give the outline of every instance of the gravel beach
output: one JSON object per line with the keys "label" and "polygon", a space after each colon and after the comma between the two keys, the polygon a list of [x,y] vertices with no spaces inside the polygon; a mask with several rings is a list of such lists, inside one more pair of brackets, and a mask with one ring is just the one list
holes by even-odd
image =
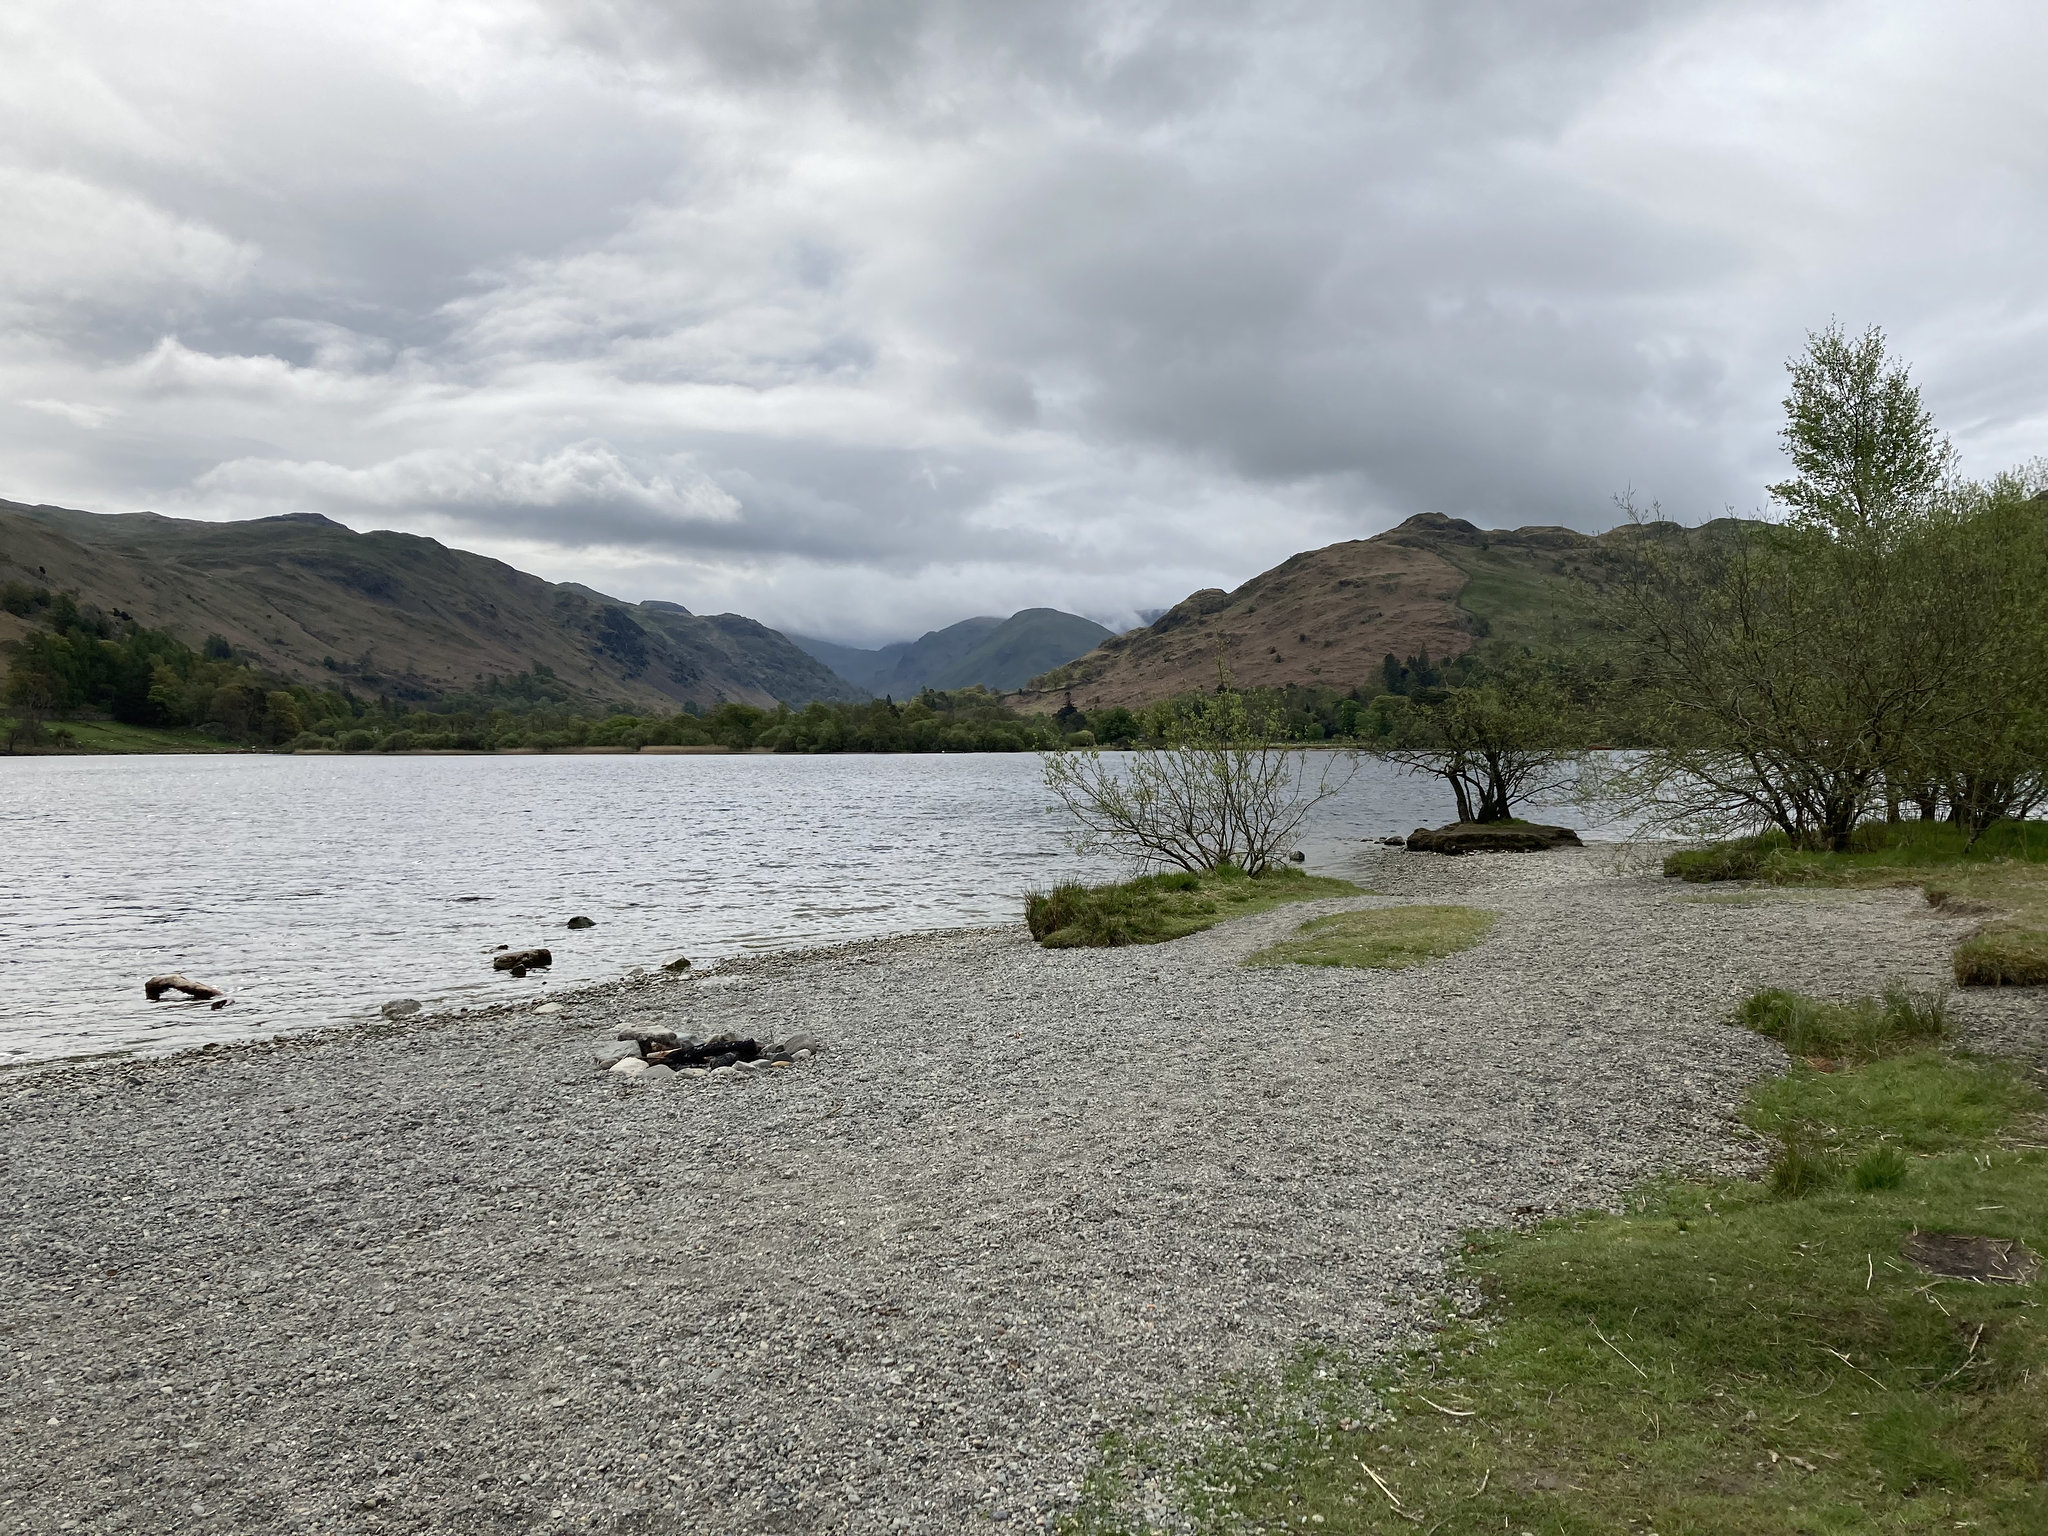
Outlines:
{"label": "gravel beach", "polygon": [[[1357,877],[1380,895],[1267,913],[1162,947],[1044,953],[1017,928],[946,934],[745,962],[700,979],[649,978],[526,1006],[381,1033],[52,1069],[0,1079],[0,1532],[944,1532],[1041,1528],[1073,1499],[1102,1433],[1176,1407],[1227,1371],[1272,1368],[1307,1341],[1372,1354],[1408,1338],[1462,1228],[1604,1202],[1659,1168],[1753,1168],[1758,1150],[1729,1118],[1745,1083],[1783,1061],[1775,1045],[1719,1022],[1753,984],[1867,992],[1891,976],[1936,985],[1968,924],[1902,891],[1723,899],[1639,872],[1615,849],[1454,859],[1368,853]],[[1318,911],[1416,898],[1467,902],[1502,914],[1489,940],[1447,961],[1401,973],[1246,969],[1238,961]],[[632,1023],[775,1038],[806,1030],[824,1054],[766,1079],[628,1081],[593,1064],[617,1027]],[[1999,1001],[2001,1029],[2039,1032],[2040,1005]]]}

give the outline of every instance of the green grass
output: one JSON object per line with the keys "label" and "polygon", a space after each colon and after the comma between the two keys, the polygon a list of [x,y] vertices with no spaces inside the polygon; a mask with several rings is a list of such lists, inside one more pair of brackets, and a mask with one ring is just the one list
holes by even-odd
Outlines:
{"label": "green grass", "polygon": [[1752,995],[1738,1008],[1738,1022],[1780,1042],[1795,1056],[1828,1058],[1846,1056],[1865,1060],[1939,1039],[1948,1031],[1947,1004],[1938,996],[1920,996],[1894,985],[1881,998],[1838,1002],[1813,999],[1781,989],[1763,989]]}
{"label": "green grass", "polygon": [[1776,1536],[1780,1533],[2048,1532],[2048,1327],[2042,1286],[1938,1279],[1905,1260],[1901,1245],[1914,1232],[1982,1234],[2048,1248],[2048,1160],[2040,1094],[2004,1065],[1918,1050],[1830,1073],[1801,1067],[1757,1087],[1745,1118],[1782,1147],[1773,1177],[1759,1182],[1668,1180],[1638,1191],[1621,1214],[1592,1213],[1471,1239],[1458,1265],[1488,1298],[1476,1317],[1441,1316],[1433,1346],[1377,1374],[1330,1353],[1305,1352],[1279,1377],[1229,1383],[1205,1407],[1221,1421],[1214,1433],[1112,1442],[1070,1531],[1137,1533],[1129,1490],[1160,1479],[1202,1530],[1673,1536]]}
{"label": "green grass", "polygon": [[1858,829],[1849,850],[1831,854],[1794,848],[1778,833],[1675,852],[1664,860],[1665,875],[1693,882],[1756,880],[1780,887],[1849,888],[1918,885],[1932,905],[1959,912],[1984,912],[1990,919],[1958,946],[1953,961],[1958,985],[2048,985],[2048,823],[2012,822],[1994,824],[1972,845],[1960,827],[1915,821],[1896,824],[1872,823]]}
{"label": "green grass", "polygon": [[1366,894],[1352,882],[1281,867],[1252,876],[1230,868],[1201,875],[1183,872],[1154,874],[1118,884],[1090,887],[1072,883],[1026,897],[1026,921],[1032,936],[1047,948],[1106,947],[1164,942],[1210,928],[1221,922],[1294,902]]}
{"label": "green grass", "polygon": [[1265,966],[1287,964],[1353,968],[1402,969],[1436,960],[1479,943],[1490,932],[1497,919],[1494,913],[1461,906],[1416,905],[1338,913],[1314,919],[1297,929],[1295,937],[1274,943],[1250,956],[1246,964]]}
{"label": "green grass", "polygon": [[[195,730],[165,730],[98,720],[65,720],[46,723],[42,740],[34,750],[43,753],[115,754],[128,753],[231,753],[248,749]],[[13,721],[0,717],[0,740],[4,740],[12,729]]]}

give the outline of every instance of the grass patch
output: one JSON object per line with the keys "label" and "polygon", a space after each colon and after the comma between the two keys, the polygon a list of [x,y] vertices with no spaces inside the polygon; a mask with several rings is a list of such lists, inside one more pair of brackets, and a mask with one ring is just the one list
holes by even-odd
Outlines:
{"label": "grass patch", "polygon": [[2048,1154],[2012,1133],[2043,1106],[2039,1094],[2002,1065],[1920,1050],[1825,1074],[1804,1067],[1759,1086],[1747,1117],[1806,1165],[1800,1174],[1762,1182],[1669,1180],[1639,1191],[1622,1214],[1588,1214],[1471,1240],[1459,1264],[1489,1300],[1477,1317],[1442,1316],[1435,1346],[1376,1376],[1333,1354],[1304,1353],[1279,1380],[1231,1384],[1209,1405],[1227,1432],[1198,1438],[1127,1441],[1111,1447],[1073,1532],[1143,1531],[1129,1492],[1157,1478],[1204,1531],[1647,1533],[2048,1532],[2048,1328],[2040,1283],[1984,1284],[1930,1275],[1904,1256],[1914,1234],[1961,1232],[2048,1246]]}
{"label": "grass patch", "polygon": [[1955,911],[1991,914],[1994,919],[1961,942],[1954,954],[1954,976],[1959,985],[2048,985],[2048,823],[2016,822],[1994,824],[1972,845],[1961,828],[1945,823],[1907,822],[1898,824],[1870,823],[1856,830],[1850,850],[1831,854],[1795,849],[1778,833],[1680,851],[1664,859],[1664,874],[1691,882],[1756,880],[1783,887],[1863,888],[1920,885],[1930,904]]}
{"label": "grass patch", "polygon": [[1107,947],[1164,942],[1212,927],[1219,923],[1293,902],[1366,894],[1352,882],[1281,867],[1251,875],[1229,868],[1200,875],[1178,871],[1144,876],[1122,883],[1091,887],[1070,883],[1026,896],[1026,922],[1032,936],[1046,948]]}
{"label": "grass patch", "polygon": [[1879,999],[1861,999],[1850,1002],[1823,1001],[1776,988],[1760,990],[1744,1001],[1737,1010],[1738,1023],[1781,1042],[1793,1055],[1805,1057],[1870,1059],[1942,1038],[1949,1030],[1946,1002],[1940,996],[1915,994],[1895,984]]}
{"label": "grass patch", "polygon": [[1316,918],[1298,928],[1295,937],[1270,945],[1251,956],[1246,964],[1265,966],[1287,964],[1354,968],[1401,969],[1433,961],[1477,944],[1491,931],[1497,914],[1473,908],[1443,905],[1415,905],[1339,913]]}
{"label": "grass patch", "polygon": [[[217,753],[241,752],[248,749],[192,729],[168,730],[129,725],[113,721],[69,720],[46,723],[35,752],[56,754]],[[4,741],[14,726],[12,719],[0,718],[0,741]]]}

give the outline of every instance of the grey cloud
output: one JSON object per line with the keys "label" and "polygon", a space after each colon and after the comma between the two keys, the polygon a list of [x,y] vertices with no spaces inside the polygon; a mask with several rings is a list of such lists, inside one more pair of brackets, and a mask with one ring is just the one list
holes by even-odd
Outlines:
{"label": "grey cloud", "polygon": [[0,181],[34,191],[32,226],[0,256],[0,494],[221,516],[318,509],[362,525],[413,526],[594,585],[872,638],[1029,601],[1124,614],[1245,577],[1298,549],[1438,509],[1492,522],[1605,523],[1626,485],[1688,517],[1752,503],[1771,465],[1780,360],[1831,314],[1888,324],[1979,469],[2037,452],[2048,427],[2033,361],[2048,325],[2043,239],[2043,109],[2020,63],[2046,30],[2018,0],[1971,0],[1948,26],[1911,4],[1478,0],[1047,0],[567,0],[430,13],[262,8],[165,19],[89,3],[37,12],[31,48],[0,64]]}

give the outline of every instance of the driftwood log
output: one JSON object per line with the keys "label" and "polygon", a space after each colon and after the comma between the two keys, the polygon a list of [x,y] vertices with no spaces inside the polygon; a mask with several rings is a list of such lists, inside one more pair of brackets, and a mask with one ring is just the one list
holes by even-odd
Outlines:
{"label": "driftwood log", "polygon": [[179,973],[150,978],[145,983],[145,993],[148,1000],[159,1001],[168,991],[178,991],[193,999],[216,999],[224,996],[221,989],[189,980]]}

